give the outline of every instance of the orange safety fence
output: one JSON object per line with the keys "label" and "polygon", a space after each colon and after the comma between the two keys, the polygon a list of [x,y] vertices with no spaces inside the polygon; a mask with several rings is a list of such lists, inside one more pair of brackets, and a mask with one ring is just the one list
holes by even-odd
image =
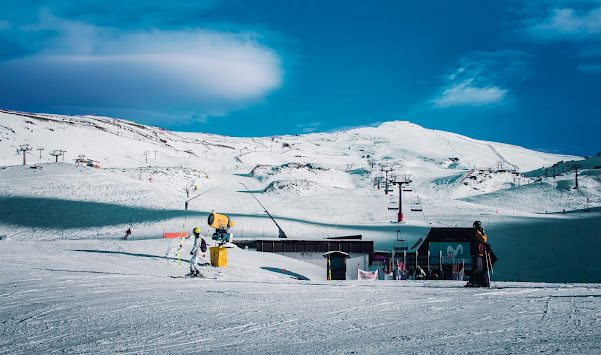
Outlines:
{"label": "orange safety fence", "polygon": [[179,238],[181,237],[186,238],[188,237],[188,233],[169,233],[165,232],[164,234],[164,238]]}

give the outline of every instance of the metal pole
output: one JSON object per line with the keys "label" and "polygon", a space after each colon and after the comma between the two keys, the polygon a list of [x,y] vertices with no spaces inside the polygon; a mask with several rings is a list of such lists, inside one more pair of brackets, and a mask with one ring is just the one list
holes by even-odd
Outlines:
{"label": "metal pole", "polygon": [[440,271],[439,269],[440,274],[440,278],[442,278],[442,251],[443,250],[439,251],[439,265]]}
{"label": "metal pole", "polygon": [[404,220],[402,210],[402,183],[399,183],[399,209],[398,218],[398,222],[403,222]]}
{"label": "metal pole", "polygon": [[260,205],[275,224],[277,227],[279,231],[279,238],[287,238],[286,234],[285,233],[272,216],[261,203],[248,188],[247,186],[242,183],[241,183],[245,188],[251,195]]}
{"label": "metal pole", "polygon": [[416,264],[416,271],[417,273],[418,263],[418,250],[416,250],[416,260],[415,258]]}
{"label": "metal pole", "polygon": [[388,171],[385,171],[385,194],[388,194]]}
{"label": "metal pole", "polygon": [[392,254],[392,265],[393,263],[391,270],[390,270],[393,274],[393,280],[396,280],[396,273],[394,273],[395,259],[395,252],[394,247],[393,245]]}
{"label": "metal pole", "polygon": [[[406,260],[406,250],[404,250],[403,253],[403,269],[407,269],[405,268],[407,267]],[[404,270],[403,271],[403,277],[405,280]]]}

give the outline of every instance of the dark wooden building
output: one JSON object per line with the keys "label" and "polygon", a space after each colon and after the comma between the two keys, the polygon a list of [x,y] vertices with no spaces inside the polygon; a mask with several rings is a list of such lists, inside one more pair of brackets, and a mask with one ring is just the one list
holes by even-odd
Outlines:
{"label": "dark wooden building", "polygon": [[261,240],[256,240],[256,250],[263,252],[281,252],[304,253],[324,253],[332,251],[340,251],[348,253],[371,254],[374,250],[373,245],[373,241],[362,240],[344,239],[307,240],[281,239],[265,239]]}
{"label": "dark wooden building", "polygon": [[[283,239],[277,238],[253,240],[242,240],[238,239],[234,242],[240,247],[254,248],[259,252],[267,252],[276,253],[321,266],[328,266],[324,261],[324,254],[332,252],[337,252],[333,259],[327,259],[331,262],[345,266],[343,275],[353,277],[356,273],[357,267],[367,269],[369,265],[369,257],[374,251],[374,242],[371,240],[363,240],[361,235],[356,236],[336,237],[325,239]],[[343,261],[337,257],[343,254],[347,254]],[[331,270],[337,275],[337,271]]]}

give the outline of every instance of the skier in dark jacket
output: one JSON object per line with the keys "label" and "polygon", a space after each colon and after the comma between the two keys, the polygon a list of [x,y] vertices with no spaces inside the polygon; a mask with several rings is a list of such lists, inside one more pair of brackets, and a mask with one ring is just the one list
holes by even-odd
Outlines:
{"label": "skier in dark jacket", "polygon": [[129,236],[130,236],[132,232],[131,233],[131,228],[127,228],[129,229],[127,230],[125,235],[123,239],[126,240],[127,240]]}
{"label": "skier in dark jacket", "polygon": [[473,223],[474,231],[472,238],[470,249],[472,258],[472,275],[470,276],[469,283],[465,286],[472,287],[489,287],[490,284],[489,279],[484,266],[484,261],[487,237],[480,221],[476,221]]}

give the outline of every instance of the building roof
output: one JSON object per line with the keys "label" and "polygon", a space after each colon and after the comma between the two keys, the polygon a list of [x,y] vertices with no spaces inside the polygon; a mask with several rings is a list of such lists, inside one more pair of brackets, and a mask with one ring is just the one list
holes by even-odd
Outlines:
{"label": "building roof", "polygon": [[327,257],[331,255],[341,255],[345,257],[349,257],[349,254],[341,251],[330,251],[323,254],[324,257]]}

